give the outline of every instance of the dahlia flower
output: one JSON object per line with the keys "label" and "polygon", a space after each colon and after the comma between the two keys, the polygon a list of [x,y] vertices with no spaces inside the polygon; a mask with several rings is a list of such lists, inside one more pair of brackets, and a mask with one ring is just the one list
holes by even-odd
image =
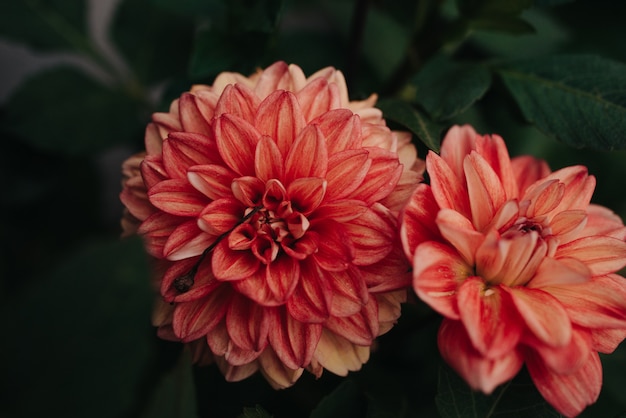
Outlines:
{"label": "dahlia flower", "polygon": [[551,173],[546,163],[527,156],[510,159],[504,141],[498,136],[480,136],[469,126],[450,128],[442,144],[440,155],[430,152],[426,160],[431,185],[420,184],[403,211],[401,233],[405,254],[413,263],[413,288],[419,297],[444,317],[437,338],[442,357],[476,390],[489,394],[500,384],[514,377],[524,363],[540,393],[559,412],[568,416],[576,415],[597,399],[601,388],[602,372],[598,352],[611,353],[626,335],[626,280],[614,273],[626,264],[626,229],[619,217],[606,208],[590,203],[596,180],[583,166],[572,166]]}
{"label": "dahlia flower", "polygon": [[187,343],[198,363],[216,362],[228,381],[240,380],[259,370],[275,388],[291,386],[306,368],[319,376],[324,368],[342,376],[366,363],[373,338],[389,330],[398,317],[410,282],[410,267],[402,253],[396,217],[421,179],[422,167],[407,133],[391,132],[375,105],[376,95],[362,102],[350,102],[342,73],[328,67],[306,78],[299,67],[279,62],[249,77],[233,73],[221,73],[211,86],[196,86],[173,102],[168,113],[155,113],[145,133],[146,152],[130,158],[123,166],[125,178],[121,199],[127,209],[122,224],[126,234],[140,233],[149,254],[158,260],[155,277],[161,296],[152,318],[161,337]]}

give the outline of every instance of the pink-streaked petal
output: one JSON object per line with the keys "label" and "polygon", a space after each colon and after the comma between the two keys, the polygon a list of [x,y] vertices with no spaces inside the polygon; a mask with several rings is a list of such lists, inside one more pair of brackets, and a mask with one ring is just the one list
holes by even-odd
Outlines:
{"label": "pink-streaked petal", "polygon": [[309,123],[318,126],[326,139],[327,149],[328,155],[331,156],[346,150],[351,150],[360,149],[362,144],[362,136],[360,118],[347,109],[336,109],[325,113]]}
{"label": "pink-streaked petal", "polygon": [[569,316],[573,322],[584,327],[595,328],[626,328],[626,279],[618,275],[610,275],[591,278],[587,283],[556,285],[550,286],[544,289],[560,301],[567,311]]}
{"label": "pink-streaked petal", "polygon": [[531,281],[526,284],[530,288],[543,288],[555,285],[567,285],[580,283],[584,283],[590,280],[592,276],[591,272],[587,266],[579,260],[571,258],[561,258],[557,260],[552,258],[547,257],[543,259]]}
{"label": "pink-streaked petal", "polygon": [[213,291],[205,298],[185,303],[177,304],[174,312],[172,325],[175,333],[183,342],[187,342],[195,340],[205,335],[209,332],[223,319],[231,299],[232,293],[228,286],[221,286]]}
{"label": "pink-streaked petal", "polygon": [[289,184],[286,191],[292,206],[293,210],[301,213],[307,215],[314,211],[321,203],[324,198],[327,188],[327,182],[323,178],[313,177],[307,178],[299,178]]}
{"label": "pink-streaked petal", "polygon": [[270,311],[270,316],[271,322],[269,334],[269,341],[279,359],[290,369],[297,369],[301,367],[306,367],[310,362],[321,335],[322,325],[305,323],[296,320],[287,313],[285,308],[275,308]]}
{"label": "pink-streaked petal", "polygon": [[186,132],[172,132],[163,142],[163,165],[170,178],[186,178],[187,174],[187,170],[190,166],[214,163],[216,158],[212,156],[216,150],[215,141],[211,138],[207,136],[199,134]]}
{"label": "pink-streaked petal", "polygon": [[332,288],[328,282],[324,279],[325,273],[318,268],[316,264],[312,262],[308,262],[300,268],[301,274],[298,284],[293,293],[287,302],[287,309],[289,314],[295,319],[302,322],[316,323],[320,323],[326,320],[329,316],[332,297]]}
{"label": "pink-streaked petal", "polygon": [[565,192],[565,185],[557,180],[553,179],[542,182],[537,182],[533,187],[529,188],[523,198],[524,200],[528,200],[530,203],[526,211],[526,217],[531,218],[544,215],[553,210],[560,204]]}
{"label": "pink-streaked petal", "polygon": [[491,221],[485,228],[486,231],[493,229],[502,233],[512,226],[518,218],[519,212],[519,205],[517,200],[509,200],[501,206],[493,217]]}
{"label": "pink-streaked petal", "polygon": [[249,176],[245,176],[234,179],[231,184],[232,195],[241,202],[244,206],[251,207],[255,207],[260,205],[265,191],[265,183],[256,177]]}
{"label": "pink-streaked petal", "polygon": [[270,291],[274,294],[274,299],[280,302],[286,302],[297,286],[300,279],[300,265],[298,261],[281,252],[275,260],[267,264],[266,271],[266,278]]}
{"label": "pink-streaked petal", "polygon": [[372,163],[368,156],[368,151],[361,149],[357,150],[349,150],[337,153],[329,158],[328,169],[326,178],[328,183],[326,195],[327,201],[347,198],[364,180]]}
{"label": "pink-streaked petal", "polygon": [[345,338],[349,341],[355,344],[365,346],[371,345],[372,341],[378,334],[379,329],[378,316],[378,305],[375,298],[371,298],[362,308],[359,312],[349,316],[341,317],[331,316],[325,324],[327,329]]}
{"label": "pink-streaked petal", "polygon": [[579,259],[589,267],[593,275],[603,275],[613,273],[626,266],[626,243],[622,240],[610,237],[596,236],[584,237],[559,246],[555,254],[555,258],[568,257]]}
{"label": "pink-streaked petal", "polygon": [[518,198],[518,190],[506,145],[503,138],[496,134],[479,136],[476,140],[476,152],[482,156],[493,170],[501,181],[505,192],[506,199],[514,199]]}
{"label": "pink-streaked petal", "polygon": [[257,231],[252,225],[248,223],[244,223],[239,225],[232,230],[227,239],[229,248],[233,250],[249,250],[254,244],[257,235]]}
{"label": "pink-streaked petal", "polygon": [[269,331],[270,322],[264,308],[258,305],[252,301],[241,295],[234,295],[233,299],[226,314],[226,326],[228,334],[234,343],[242,349],[259,352],[263,350],[267,344],[267,338]]}
{"label": "pink-streaked petal", "polygon": [[221,240],[213,250],[212,259],[212,266],[214,275],[218,280],[225,281],[242,280],[254,274],[259,269],[260,263],[258,259],[249,251],[239,251],[230,249],[227,240]]}
{"label": "pink-streaked petal", "polygon": [[560,413],[571,418],[581,413],[585,407],[595,402],[599,395],[602,382],[602,370],[599,355],[595,352],[590,352],[583,365],[575,372],[568,374],[558,374],[548,369],[545,364],[537,354],[531,353],[525,356],[526,366],[535,385],[544,398]]}
{"label": "pink-streaked petal", "polygon": [[381,293],[410,287],[412,280],[411,269],[408,261],[397,243],[385,258],[374,264],[360,267],[363,278],[368,288],[370,293]]}
{"label": "pink-streaked petal", "polygon": [[609,236],[626,241],[626,229],[620,217],[608,208],[599,205],[591,204],[587,209],[588,218],[584,229],[581,233],[581,236],[592,236],[594,235]]}
{"label": "pink-streaked petal", "polygon": [[586,224],[587,216],[586,211],[580,210],[570,210],[557,213],[550,222],[551,233],[559,237],[559,244],[562,245],[577,237]]}
{"label": "pink-streaked petal", "polygon": [[325,281],[331,289],[332,298],[330,308],[331,315],[338,317],[344,317],[358,313],[369,300],[369,293],[362,276],[357,268],[350,268],[344,271],[332,272],[326,271],[321,273],[319,280]]}
{"label": "pink-streaked petal", "polygon": [[275,140],[282,155],[286,156],[294,141],[305,125],[305,119],[295,96],[292,92],[278,90],[272,93],[260,104],[256,117],[255,126],[262,135],[267,135]]}
{"label": "pink-streaked petal", "polygon": [[472,152],[464,161],[464,169],[473,223],[477,230],[482,231],[489,225],[498,209],[505,203],[506,196],[502,182],[493,169],[482,156],[476,152]]}
{"label": "pink-streaked petal", "polygon": [[335,200],[331,202],[325,202],[320,205],[311,216],[311,219],[321,220],[322,219],[331,219],[337,222],[343,223],[344,222],[348,222],[360,216],[368,210],[368,208],[365,203],[359,200],[349,199],[342,199],[338,200]]}
{"label": "pink-streaked petal", "polygon": [[200,111],[196,102],[197,98],[191,93],[184,93],[180,96],[179,103],[179,115],[183,131],[191,133],[197,133],[205,135],[208,135],[210,131],[210,127]]}
{"label": "pink-streaked petal", "polygon": [[380,211],[374,210],[378,207],[375,205],[361,216],[343,224],[345,229],[354,245],[355,253],[353,263],[357,265],[369,265],[379,261],[389,254],[393,247],[394,242],[396,225],[385,214]]}
{"label": "pink-streaked petal", "polygon": [[551,171],[547,163],[543,160],[528,156],[520,156],[512,159],[511,163],[516,181],[518,186],[519,196],[522,196],[527,189],[535,182],[546,177]]}
{"label": "pink-streaked petal", "polygon": [[267,307],[279,306],[281,302],[274,298],[274,294],[269,288],[266,277],[266,270],[263,268],[259,268],[255,273],[244,279],[232,282],[230,282],[234,289],[238,292],[246,296],[260,305]]}
{"label": "pink-streaked petal", "polygon": [[[233,372],[236,369],[251,363],[260,355],[260,351],[256,351],[238,346],[229,335],[225,321],[222,321],[215,327],[211,331],[207,333],[205,341],[217,359],[223,360],[228,367],[223,371],[221,366],[220,369],[226,375]],[[227,378],[238,379],[232,376]],[[232,302],[231,304],[229,308],[232,308]]]}
{"label": "pink-streaked petal", "polygon": [[288,89],[291,87],[292,77],[289,66],[284,61],[278,61],[265,69],[261,72],[255,87],[255,93],[262,99],[278,89]]}
{"label": "pink-streaked petal", "polygon": [[498,358],[490,359],[482,355],[473,347],[462,323],[456,320],[444,319],[439,330],[437,339],[439,350],[443,358],[468,384],[473,390],[479,390],[488,395],[499,385],[513,378],[519,371],[523,364],[523,360],[517,349],[512,350]]}
{"label": "pink-streaked petal", "polygon": [[148,195],[151,203],[156,207],[170,214],[180,216],[198,216],[210,201],[189,184],[186,179],[172,179],[163,181],[157,184],[149,190]]}
{"label": "pink-streaked petal", "polygon": [[432,193],[430,186],[423,184],[419,184],[401,213],[400,218],[400,235],[404,252],[408,259],[412,261],[414,252],[418,245],[426,241],[443,241],[435,220],[439,211],[439,208]]}
{"label": "pink-streaked petal", "polygon": [[329,111],[329,110],[337,108],[341,106],[341,101],[339,91],[335,83],[330,83],[326,80],[322,78],[318,78],[304,85],[306,86],[296,93],[297,98],[302,107],[302,112],[306,121],[310,121],[316,117]]}
{"label": "pink-streaked petal", "polygon": [[529,330],[540,340],[546,344],[553,347],[563,347],[569,343],[572,335],[572,325],[569,316],[562,303],[552,295],[542,290],[522,287],[509,288],[504,286],[501,289],[508,292],[518,312],[526,324]]}
{"label": "pink-streaked petal", "polygon": [[236,116],[225,114],[215,119],[213,126],[218,150],[225,163],[236,173],[241,176],[254,176],[254,169],[256,146],[259,141],[261,136],[257,130],[248,122]]}
{"label": "pink-streaked petal", "polygon": [[[567,210],[585,210],[589,204],[591,198],[595,187],[595,178],[589,175],[586,167],[578,165],[563,168],[552,173],[536,183],[541,183],[556,179],[565,185],[565,189],[561,200],[557,207],[552,212],[556,213]],[[533,189],[537,184],[531,185],[529,190]]]}
{"label": "pink-streaked petal", "polygon": [[371,163],[368,172],[362,182],[355,191],[351,193],[348,197],[361,200],[369,204],[371,204],[388,196],[395,188],[402,174],[403,168],[399,161],[396,153],[389,152],[379,148],[369,148],[368,150]]}
{"label": "pink-streaked petal", "polygon": [[325,178],[328,167],[328,156],[325,139],[320,129],[315,125],[309,125],[302,130],[289,150],[285,160],[285,178],[286,184],[296,179],[307,177],[316,177]]}
{"label": "pink-streaked petal", "polygon": [[194,281],[192,286],[187,291],[182,293],[177,290],[175,286],[175,281],[179,278],[189,274],[201,257],[194,257],[173,263],[164,273],[160,291],[165,302],[187,302],[199,299],[205,297],[221,285],[221,282],[217,281],[213,275],[209,261],[201,262],[196,271],[193,277]]}
{"label": "pink-streaked petal", "polygon": [[324,328],[313,358],[321,364],[324,368],[333,373],[340,376],[346,376],[348,372],[360,370],[362,365],[368,361],[370,352],[369,346],[362,346],[354,344],[342,336],[325,329]]}
{"label": "pink-streaked petal", "polygon": [[467,189],[461,180],[457,179],[453,171],[443,159],[430,150],[426,159],[427,170],[430,176],[431,188],[434,197],[438,205],[442,208],[452,208],[468,218],[471,214],[468,198]]}
{"label": "pink-streaked petal", "polygon": [[215,108],[215,116],[219,116],[226,113],[234,115],[252,123],[257,109],[260,103],[259,99],[250,88],[240,83],[232,85],[227,85],[224,89]]}
{"label": "pink-streaked petal", "polygon": [[458,286],[469,277],[473,275],[472,269],[453,248],[441,243],[429,241],[417,246],[413,260],[413,287],[419,297],[435,310],[448,318],[459,319],[459,313],[456,295]]}
{"label": "pink-streaked petal", "polygon": [[157,155],[162,153],[162,143],[163,139],[161,136],[157,127],[154,123],[148,123],[146,127],[144,138],[144,142],[146,153],[149,155]]}
{"label": "pink-streaked petal", "polygon": [[212,164],[213,165],[200,165],[188,167],[187,178],[190,184],[197,190],[212,200],[217,200],[221,198],[227,197],[232,195],[231,186],[231,181],[235,178],[236,174],[226,167]]}
{"label": "pink-streaked petal", "polygon": [[463,167],[464,158],[471,153],[471,151],[476,149],[476,141],[479,136],[471,125],[465,125],[461,126],[455,125],[450,128],[442,141],[440,153],[441,157],[448,165],[457,180],[460,181],[464,178]]}
{"label": "pink-streaked petal", "polygon": [[232,229],[240,223],[245,215],[245,207],[236,199],[232,197],[228,197],[216,200],[207,205],[200,214],[198,221],[198,226],[203,230],[212,235],[220,235],[225,233]]}
{"label": "pink-streaked petal", "polygon": [[283,182],[283,174],[284,168],[283,157],[273,139],[267,136],[262,136],[258,144],[255,153],[255,172],[257,177],[265,183],[271,179],[276,179]]}
{"label": "pink-streaked petal", "polygon": [[479,351],[482,355],[491,359],[502,357],[517,346],[519,340],[523,330],[523,325],[507,293],[500,290],[500,286],[488,287],[480,277],[470,277],[461,284],[457,291],[458,308],[461,320],[471,340],[473,347]]}
{"label": "pink-streaked petal", "polygon": [[626,337],[626,328],[622,328],[620,329],[591,329],[592,347],[593,350],[606,354],[610,354],[623,342]]}
{"label": "pink-streaked petal", "polygon": [[291,369],[287,367],[278,357],[272,349],[266,349],[258,359],[260,370],[271,386],[275,389],[283,389],[292,386],[299,378],[302,374],[304,370],[303,368]]}
{"label": "pink-streaked petal", "polygon": [[151,255],[157,258],[164,258],[163,253],[164,246],[168,238],[178,225],[185,221],[186,219],[163,212],[156,212],[150,216],[141,224],[137,230],[138,234],[143,235],[147,238],[145,242],[146,251]]}
{"label": "pink-streaked petal", "polygon": [[337,222],[324,220],[323,222],[312,224],[307,235],[311,232],[316,233],[319,237],[317,244],[317,251],[312,255],[319,266],[328,271],[343,271],[348,267],[354,258],[355,250],[348,234],[343,226]]}
{"label": "pink-streaked petal", "polygon": [[570,342],[566,345],[562,347],[553,347],[546,345],[530,334],[523,340],[523,344],[533,349],[541,358],[549,370],[555,373],[562,374],[567,374],[575,372],[583,365],[591,350],[592,339],[590,333],[586,330],[574,328]]}
{"label": "pink-streaked petal", "polygon": [[274,211],[278,210],[280,205],[287,200],[287,192],[285,188],[279,180],[273,179],[266,182],[266,190],[262,202],[265,209]]}
{"label": "pink-streaked petal", "polygon": [[443,209],[437,214],[436,223],[443,237],[450,242],[455,249],[459,252],[468,265],[475,265],[476,251],[482,243],[484,239],[484,235],[476,231],[471,221],[459,213],[451,209]]}
{"label": "pink-streaked petal", "polygon": [[160,182],[164,180],[170,178],[163,166],[163,163],[161,155],[155,156],[151,155],[147,155],[141,164],[140,168],[142,177],[147,189],[149,189]]}
{"label": "pink-streaked petal", "polygon": [[169,260],[175,261],[199,255],[215,241],[216,237],[203,231],[199,228],[195,219],[193,219],[180,224],[171,234],[166,241],[163,250],[163,256]]}

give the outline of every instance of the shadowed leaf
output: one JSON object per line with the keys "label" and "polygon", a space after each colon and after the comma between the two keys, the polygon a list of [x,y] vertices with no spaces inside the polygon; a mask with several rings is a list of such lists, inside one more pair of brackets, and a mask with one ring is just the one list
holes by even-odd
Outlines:
{"label": "shadowed leaf", "polygon": [[404,101],[396,99],[389,99],[379,101],[376,106],[383,111],[385,118],[392,120],[406,127],[414,134],[429,148],[437,152],[439,151],[441,133],[444,127],[430,120],[426,115],[414,108],[408,103]]}

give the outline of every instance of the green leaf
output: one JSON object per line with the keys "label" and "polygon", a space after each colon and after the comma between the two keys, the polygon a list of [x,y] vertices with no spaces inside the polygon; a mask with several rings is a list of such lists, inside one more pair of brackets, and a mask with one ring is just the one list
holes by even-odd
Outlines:
{"label": "green leaf", "polygon": [[571,146],[592,148],[600,150],[626,149],[626,65],[618,62],[591,55],[563,55],[513,62],[497,70],[505,84],[519,106],[525,118],[547,134]]}
{"label": "green leaf", "polygon": [[[50,265],[48,275],[27,287],[18,295],[3,305],[1,314],[3,331],[11,336],[0,345],[0,400],[1,415],[26,417],[47,416],[106,418],[120,416],[134,401],[134,392],[146,367],[154,356],[154,330],[150,323],[151,302],[153,297],[144,250],[140,239],[86,245],[57,267]],[[72,210],[68,201],[68,212]]]}
{"label": "green leaf", "polygon": [[396,122],[404,126],[414,134],[429,148],[438,152],[440,145],[441,133],[445,127],[434,122],[423,113],[414,108],[406,101],[395,99],[386,99],[378,102],[376,106],[383,111],[384,117],[388,119]]}
{"label": "green leaf", "polygon": [[193,19],[180,17],[153,6],[154,0],[125,0],[117,7],[110,29],[111,35],[121,53],[131,66],[136,77],[145,85],[150,85],[167,78],[186,74],[193,42],[195,30]]}
{"label": "green leaf", "polygon": [[559,418],[562,416],[557,412],[544,400],[526,374],[517,377],[512,381],[498,387],[490,396],[474,391],[447,365],[442,365],[439,370],[438,393],[435,400],[439,414],[442,418],[493,417],[522,418]]}
{"label": "green leaf", "polygon": [[186,351],[180,358],[177,365],[167,374],[163,376],[152,396],[151,400],[148,407],[141,416],[141,418],[193,418],[197,417],[196,408],[196,394],[192,370],[192,364],[190,354]]}
{"label": "green leaf", "polygon": [[19,136],[36,148],[66,155],[85,155],[94,153],[116,144],[132,141],[136,135],[141,135],[141,122],[138,115],[138,107],[122,93],[102,86],[75,69],[67,68],[59,68],[39,73],[22,85],[11,98],[4,119],[5,129]]}
{"label": "green leaf", "polygon": [[44,50],[66,50],[70,49],[81,50],[88,48],[88,35],[86,23],[86,0],[19,0],[0,2],[0,35],[27,44],[33,48]]}
{"label": "green leaf", "polygon": [[272,418],[273,416],[263,408],[259,404],[254,407],[245,407],[242,414],[237,418]]}
{"label": "green leaf", "polygon": [[491,83],[491,73],[482,66],[469,63],[462,63],[454,62],[443,56],[441,56],[429,61],[411,81],[411,86],[415,88],[414,96],[416,101],[436,120],[444,120],[449,119],[465,110],[484,95]]}
{"label": "green leaf", "polygon": [[353,379],[348,379],[343,382],[331,393],[321,400],[317,407],[311,413],[310,418],[358,418],[364,416],[365,406],[357,385]]}

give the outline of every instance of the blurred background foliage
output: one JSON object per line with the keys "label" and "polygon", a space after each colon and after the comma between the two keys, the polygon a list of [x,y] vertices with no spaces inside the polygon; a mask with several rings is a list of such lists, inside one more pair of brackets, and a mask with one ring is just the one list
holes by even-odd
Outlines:
{"label": "blurred background foliage", "polygon": [[[594,200],[625,216],[626,76],[626,2],[599,0],[229,0],[116,0],[102,40],[95,39],[93,27],[101,17],[92,15],[96,0],[15,0],[0,3],[0,40],[5,47],[24,49],[48,63],[5,89],[9,94],[0,103],[2,198],[1,318],[4,334],[0,348],[0,415],[7,418],[49,416],[80,417],[366,417],[482,416],[549,417],[560,416],[542,400],[524,373],[489,397],[474,393],[438,357],[435,339],[439,318],[420,303],[407,304],[397,327],[379,340],[368,364],[345,379],[326,373],[318,381],[307,373],[293,388],[274,392],[259,375],[238,383],[226,383],[215,367],[192,368],[180,345],[158,340],[150,323],[152,294],[147,263],[139,239],[120,240],[120,162],[143,147],[143,131],[152,111],[166,110],[171,100],[195,83],[210,83],[221,70],[248,73],[279,60],[300,65],[308,75],[329,64],[345,72],[352,99],[361,99],[376,91],[391,126],[412,131],[421,156],[438,145],[444,131],[454,123],[471,123],[482,133],[500,133],[506,140],[512,155],[528,153],[548,160],[552,168],[584,163],[599,180]],[[605,381],[599,402],[582,415],[610,417],[626,413],[626,349],[623,344],[613,355],[603,357]],[[3,54],[2,74],[15,66],[10,54]]]}

